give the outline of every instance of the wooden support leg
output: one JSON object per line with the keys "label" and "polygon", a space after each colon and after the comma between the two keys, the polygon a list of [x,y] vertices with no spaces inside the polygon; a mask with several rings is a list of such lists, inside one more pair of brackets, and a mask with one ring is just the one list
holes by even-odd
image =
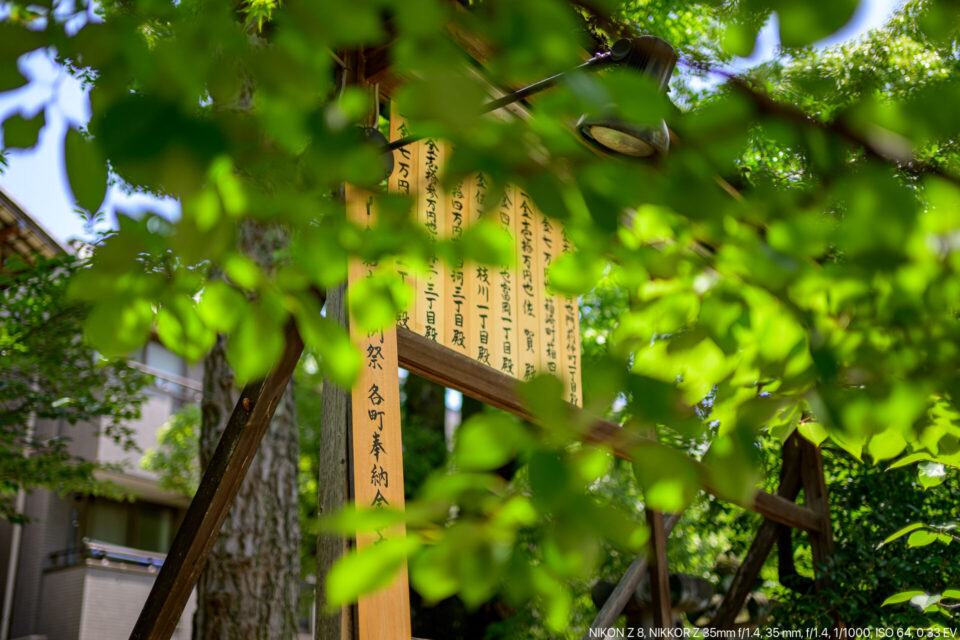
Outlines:
{"label": "wooden support leg", "polygon": [[806,506],[820,517],[821,525],[819,532],[809,532],[809,536],[815,568],[815,585],[818,590],[830,582],[823,574],[822,568],[826,563],[833,549],[833,538],[828,499],[823,468],[822,455],[820,449],[808,441],[801,438],[801,474]]}
{"label": "wooden support leg", "polygon": [[778,537],[777,541],[778,551],[778,577],[782,586],[802,594],[807,594],[813,591],[814,581],[800,575],[796,569],[793,556],[794,549],[792,540],[793,530],[782,525],[778,525]]}
{"label": "wooden support leg", "polygon": [[[708,626],[715,628],[732,628],[736,618],[743,606],[746,599],[753,587],[778,535],[778,529],[782,526],[771,520],[765,519],[743,561],[736,573],[728,591]],[[777,495],[792,501],[796,499],[800,488],[800,455],[798,438],[795,433],[784,443],[780,485]]]}
{"label": "wooden support leg", "polygon": [[[323,515],[339,509],[351,498],[350,487],[350,478],[352,474],[350,438],[351,412],[351,391],[337,386],[325,378],[322,391],[321,446],[319,465],[319,514]],[[317,552],[315,608],[316,612],[315,640],[352,640],[355,636],[354,607],[345,607],[334,615],[325,615],[323,610],[326,599],[326,577],[332,566],[349,548],[348,540],[344,537],[320,533],[318,537]],[[346,328],[346,287],[342,285],[329,293],[326,306],[326,317]]]}
{"label": "wooden support leg", "polygon": [[[640,556],[631,564],[606,601],[591,624],[590,629],[600,630],[612,627],[634,594],[643,577],[647,572],[649,564],[647,556]],[[682,513],[677,513],[670,516],[664,525],[664,538],[668,537],[681,517]],[[583,636],[583,640],[591,638],[589,629]]]}
{"label": "wooden support leg", "polygon": [[654,616],[654,623],[658,629],[668,629],[673,627],[670,600],[669,579],[666,552],[666,537],[664,533],[664,524],[662,512],[646,509],[646,517],[650,534],[648,561],[651,571],[650,582]]}
{"label": "wooden support leg", "polygon": [[284,353],[274,371],[263,380],[245,387],[224,431],[162,566],[130,637],[131,640],[168,640],[174,631],[192,590],[195,586],[216,538],[277,407],[304,346],[292,320],[286,330]]}

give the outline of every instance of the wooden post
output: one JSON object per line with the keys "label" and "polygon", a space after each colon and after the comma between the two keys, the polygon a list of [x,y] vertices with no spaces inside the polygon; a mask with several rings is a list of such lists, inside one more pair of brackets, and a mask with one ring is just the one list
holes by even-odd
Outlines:
{"label": "wooden post", "polygon": [[[360,348],[363,358],[363,365],[351,392],[351,432],[353,496],[358,509],[404,509],[404,481],[402,459],[397,342],[397,330],[395,325],[371,332],[363,331],[348,320],[351,338]],[[411,635],[407,571],[405,562],[394,581],[384,589],[360,598],[357,605],[357,637],[361,640],[407,640]],[[374,223],[376,215],[371,195],[347,186],[345,197],[348,218],[364,227]],[[387,530],[357,535],[357,549],[376,544],[384,538],[405,536],[405,527],[401,524]],[[348,286],[369,276],[375,267],[354,256],[349,262]]]}
{"label": "wooden post", "polygon": [[669,579],[666,552],[666,539],[662,512],[646,509],[646,517],[650,534],[650,538],[648,550],[648,563],[651,570],[650,582],[655,626],[659,629],[667,629],[673,627],[670,599]]}
{"label": "wooden post", "polygon": [[[324,377],[322,392],[321,445],[319,465],[319,512],[321,516],[341,508],[350,498],[350,479],[352,472],[350,444],[351,407],[350,391],[339,387]],[[323,609],[326,598],[326,577],[331,567],[349,548],[348,541],[343,537],[320,533],[317,542],[316,579],[316,604],[315,639],[320,640],[352,640],[355,636],[354,607],[343,607],[339,613],[325,616]],[[326,306],[326,317],[342,326],[347,327],[346,297],[346,286],[342,285],[328,294]]]}
{"label": "wooden post", "polygon": [[[582,640],[587,640],[591,637],[590,630],[601,630],[609,628],[614,624],[635,592],[637,587],[648,570],[648,556],[640,556],[630,565],[592,622],[588,631],[583,635]],[[673,529],[681,517],[682,513],[674,513],[666,522],[664,526],[664,536],[668,538]]]}
{"label": "wooden post", "polygon": [[303,348],[302,342],[292,319],[287,326],[284,351],[277,366],[264,380],[247,385],[243,390],[204,474],[131,634],[130,640],[168,640],[175,629],[191,592],[195,586],[216,538],[291,377]]}
{"label": "wooden post", "polygon": [[[753,587],[778,535],[780,525],[770,519],[765,519],[758,531],[755,538],[742,563],[738,568],[730,587],[716,613],[707,625],[712,628],[732,628],[739,613],[746,599]],[[795,433],[787,439],[782,449],[782,466],[780,476],[780,484],[777,495],[792,501],[796,499],[800,488],[800,465],[799,436]]]}
{"label": "wooden post", "polygon": [[833,538],[829,507],[823,467],[822,455],[819,448],[802,437],[800,441],[801,463],[801,474],[806,507],[818,515],[821,521],[820,531],[809,531],[809,536],[815,571],[815,587],[819,589],[829,584],[829,579],[824,576],[822,568],[826,563],[833,549]]}

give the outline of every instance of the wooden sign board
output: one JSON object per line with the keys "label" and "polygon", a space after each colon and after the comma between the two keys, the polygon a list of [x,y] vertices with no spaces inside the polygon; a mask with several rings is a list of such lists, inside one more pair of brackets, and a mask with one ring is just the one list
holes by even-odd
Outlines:
{"label": "wooden sign board", "polygon": [[[581,405],[579,315],[576,299],[558,295],[547,287],[547,271],[554,258],[571,248],[559,222],[538,211],[531,197],[516,187],[508,187],[498,203],[489,202],[487,178],[478,172],[446,192],[441,181],[447,147],[442,141],[427,139],[402,147],[395,156],[395,168],[387,187],[393,192],[415,196],[417,220],[434,239],[461,237],[465,229],[487,215],[510,234],[515,242],[515,264],[506,267],[465,262],[449,265],[434,256],[421,274],[399,262],[397,270],[416,293],[413,304],[397,318],[398,325],[523,381],[545,372],[563,380],[567,402]],[[404,508],[404,494],[396,327],[365,334],[351,324],[350,335],[364,355],[364,366],[351,393],[352,413],[353,493],[357,508]],[[358,600],[358,640],[408,640],[411,636],[407,571],[405,566],[390,586]],[[347,186],[345,194],[348,216],[357,224],[370,227],[375,221],[375,207],[372,195]],[[376,266],[354,258],[349,265],[348,287],[371,274]],[[383,537],[404,535],[403,526],[357,538],[358,548],[377,543]],[[408,135],[404,120],[393,114],[390,125],[392,140]]]}
{"label": "wooden sign board", "polygon": [[[351,393],[352,413],[353,491],[356,508],[385,508],[404,509],[404,496],[397,345],[395,326],[371,333],[360,332],[351,322],[350,337],[361,349],[364,365]],[[358,603],[358,640],[410,639],[411,629],[407,569],[404,565],[399,574],[387,588],[360,599]],[[345,195],[348,215],[354,222],[366,226],[372,224],[375,214],[372,197],[348,186]],[[401,536],[405,534],[404,526],[400,525],[382,533],[357,536],[357,548],[377,543],[382,536]],[[355,282],[369,275],[375,267],[354,257],[349,266],[349,282]]]}
{"label": "wooden sign board", "polygon": [[[547,285],[547,271],[554,258],[573,249],[560,222],[538,210],[532,198],[517,187],[508,187],[498,203],[488,202],[488,181],[482,173],[473,175],[446,193],[441,184],[444,161],[449,151],[444,142],[429,138],[402,148],[388,186],[394,192],[416,195],[416,219],[433,238],[459,238],[468,227],[485,215],[510,233],[515,242],[515,262],[510,268],[471,263],[448,265],[435,258],[429,263],[427,272],[414,277],[416,295],[412,306],[398,319],[398,323],[434,341],[523,381],[543,373],[557,376],[564,384],[566,401],[582,406],[580,362],[579,311],[576,298],[553,293]],[[391,138],[395,139],[408,133],[403,119],[393,112],[390,125]],[[404,278],[411,282],[410,273],[404,272]]]}

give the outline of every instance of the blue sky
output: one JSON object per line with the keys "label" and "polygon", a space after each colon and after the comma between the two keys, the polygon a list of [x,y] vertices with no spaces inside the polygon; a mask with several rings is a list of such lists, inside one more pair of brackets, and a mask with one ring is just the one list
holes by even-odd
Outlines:
{"label": "blue sky", "polygon": [[[54,63],[46,52],[35,52],[20,59],[19,64],[20,71],[29,81],[27,85],[17,90],[0,94],[0,121],[16,111],[30,118],[46,104],[46,125],[41,132],[39,144],[34,149],[8,153],[9,166],[0,175],[0,186],[56,238],[63,241],[76,237],[86,237],[82,218],[74,211],[72,198],[66,178],[62,147],[67,126],[83,126],[90,118],[87,94],[78,82]],[[883,25],[903,0],[861,0],[856,13],[843,29],[817,45],[828,46],[841,42]],[[170,199],[159,200],[146,194],[127,194],[114,185],[109,190],[103,207],[109,221],[113,220],[115,211],[134,213],[150,210],[171,218],[179,215],[179,203]],[[775,57],[778,48],[777,27],[774,17],[761,32],[755,50],[749,57],[738,60],[731,70],[738,71]]]}

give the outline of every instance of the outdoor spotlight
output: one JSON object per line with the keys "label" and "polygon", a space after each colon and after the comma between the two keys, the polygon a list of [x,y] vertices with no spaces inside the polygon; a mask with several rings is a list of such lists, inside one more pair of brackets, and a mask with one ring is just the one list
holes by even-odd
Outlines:
{"label": "outdoor spotlight", "polygon": [[[578,122],[577,128],[582,137],[593,145],[608,153],[641,158],[666,153],[669,148],[669,134],[666,123],[663,119],[657,126],[647,126],[632,124],[612,115],[600,115],[584,114]],[[653,79],[661,91],[666,91],[677,59],[676,51],[669,43],[655,36],[644,35],[634,38],[618,40],[610,50],[610,61],[635,69]]]}

